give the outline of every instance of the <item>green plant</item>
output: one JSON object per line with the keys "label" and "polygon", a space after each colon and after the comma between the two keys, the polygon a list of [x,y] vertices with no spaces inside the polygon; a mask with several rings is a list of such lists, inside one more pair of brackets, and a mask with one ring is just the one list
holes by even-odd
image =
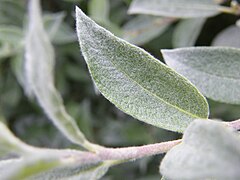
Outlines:
{"label": "green plant", "polygon": [[[160,166],[160,171],[165,179],[235,179],[239,178],[240,154],[239,135],[237,131],[240,127],[240,121],[223,122],[209,119],[209,109],[206,97],[219,101],[232,104],[240,104],[240,98],[238,89],[239,79],[239,62],[240,52],[239,48],[215,47],[195,47],[170,50],[162,50],[163,57],[168,66],[159,61],[142,49],[119,38],[97,24],[83,13],[80,9],[76,7],[77,32],[81,51],[85,59],[94,82],[101,93],[121,110],[134,117],[151,125],[177,132],[183,133],[183,139],[141,146],[118,148],[109,148],[91,143],[79,129],[75,121],[66,111],[61,97],[54,85],[53,71],[55,60],[55,55],[49,36],[45,30],[40,7],[38,0],[30,0],[29,5],[29,18],[25,41],[11,48],[16,48],[19,54],[24,47],[25,59],[23,63],[24,69],[18,77],[27,95],[31,98],[36,98],[41,107],[59,130],[73,143],[82,147],[84,149],[70,149],[64,150],[41,148],[31,146],[21,141],[13,135],[1,119],[0,128],[0,155],[4,157],[10,154],[10,159],[0,161],[0,171],[2,179],[66,179],[100,179],[108,170],[112,166],[145,157],[168,152]],[[220,6],[214,1],[195,1],[189,0],[179,1],[158,1],[169,8],[157,9],[152,11],[156,1],[134,0],[129,11],[133,13],[145,13],[166,16],[175,16],[159,22],[167,22],[167,26],[176,20],[176,17],[201,17],[200,21],[189,19],[179,25],[174,39],[176,47],[193,45],[199,33],[192,29],[194,37],[186,40],[181,37],[184,28],[188,27],[194,23],[201,28],[205,17],[212,16],[222,11],[237,14],[239,10],[238,4],[234,4],[230,7]],[[105,14],[100,21],[104,24],[110,23]],[[172,14],[171,7],[180,9]],[[21,34],[20,30],[12,33]],[[149,20],[156,21],[155,17]]]}

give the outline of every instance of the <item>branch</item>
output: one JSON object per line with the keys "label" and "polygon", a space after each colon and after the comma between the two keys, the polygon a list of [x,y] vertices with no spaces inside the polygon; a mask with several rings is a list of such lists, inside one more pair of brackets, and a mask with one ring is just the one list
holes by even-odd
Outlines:
{"label": "branch", "polygon": [[117,148],[104,148],[98,151],[97,154],[102,160],[122,160],[133,159],[137,159],[158,154],[165,153],[178,144],[183,140],[180,139],[178,140],[177,140],[165,142],[153,144],[148,145],[131,147]]}

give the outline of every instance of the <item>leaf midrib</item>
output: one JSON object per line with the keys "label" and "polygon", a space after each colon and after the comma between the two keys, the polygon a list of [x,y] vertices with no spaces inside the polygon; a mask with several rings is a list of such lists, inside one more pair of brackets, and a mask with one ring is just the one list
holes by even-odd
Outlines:
{"label": "leaf midrib", "polygon": [[[163,99],[152,92],[141,85],[127,74],[127,73],[116,65],[113,61],[109,60],[108,61],[112,63],[114,67],[124,75],[125,75],[127,79],[128,79],[134,83],[139,87],[141,88],[149,94],[150,94],[164,103],[178,110],[183,113],[193,117],[194,118],[207,118],[205,117],[201,117],[191,113],[177,106],[167,102]],[[117,39],[117,43],[120,43],[118,42],[122,40],[118,40],[120,39],[111,34],[111,36],[113,36]],[[93,35],[91,33],[87,34],[92,38],[90,39],[94,39]],[[127,42],[123,40],[122,41],[124,44],[124,46]],[[94,47],[89,44],[88,44],[91,48],[95,49]],[[100,42],[100,45],[97,47],[101,47],[102,46]],[[105,34],[106,32],[105,28],[104,30],[103,28],[104,32]],[[99,42],[93,41],[97,44]],[[96,23],[97,27],[98,27],[102,28],[100,26],[99,27]],[[161,63],[159,62],[156,60],[157,63]],[[105,56],[103,53],[102,56]],[[128,45],[132,46],[131,44]],[[110,58],[105,58],[108,59]]]}

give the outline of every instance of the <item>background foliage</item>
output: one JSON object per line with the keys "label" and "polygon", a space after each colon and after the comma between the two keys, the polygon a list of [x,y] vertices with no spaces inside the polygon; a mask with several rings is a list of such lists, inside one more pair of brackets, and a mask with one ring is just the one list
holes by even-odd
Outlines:
{"label": "background foliage", "polygon": [[[42,7],[44,14],[45,27],[50,35],[54,48],[56,56],[55,75],[55,83],[63,98],[66,107],[69,113],[77,120],[77,123],[90,141],[107,146],[119,146],[139,145],[175,139],[180,137],[180,135],[142,123],[121,112],[102,96],[94,86],[88,73],[85,62],[79,51],[79,47],[75,31],[74,9],[76,5],[80,7],[92,18],[97,22],[114,33],[114,34],[142,47],[156,57],[162,59],[159,49],[179,47],[185,45],[190,46],[194,45],[199,46],[223,45],[239,47],[240,38],[240,32],[239,28],[234,31],[235,23],[238,18],[237,16],[226,14],[220,14],[210,18],[195,22],[186,22],[187,20],[168,18],[155,17],[144,15],[128,15],[127,13],[131,0],[49,0],[42,0]],[[69,143],[51,123],[47,118],[39,107],[34,99],[28,100],[25,90],[21,88],[20,84],[23,83],[23,74],[21,74],[23,54],[23,43],[25,35],[27,12],[27,0],[0,0],[0,114],[6,119],[8,124],[13,132],[24,141],[35,146],[58,148],[74,147],[74,145]],[[126,179],[136,179],[142,177],[145,179],[159,179],[158,167],[161,156],[156,156],[111,168],[105,179],[121,179],[121,174],[125,173]],[[209,100],[210,104],[211,118],[217,118],[225,120],[231,120],[240,117],[239,105],[229,105]],[[190,32],[184,34],[199,33],[187,42],[179,42],[179,37],[184,36],[181,31]],[[186,23],[194,24],[194,30],[184,28],[188,27]],[[237,38],[232,38],[233,33]],[[232,31],[226,35],[226,31]]]}

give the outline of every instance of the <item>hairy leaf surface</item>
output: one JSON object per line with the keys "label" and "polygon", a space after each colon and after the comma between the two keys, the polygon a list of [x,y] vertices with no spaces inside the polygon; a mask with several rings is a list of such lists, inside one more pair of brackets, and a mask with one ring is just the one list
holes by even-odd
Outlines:
{"label": "hairy leaf surface", "polygon": [[183,48],[172,50],[162,50],[163,56],[165,61],[170,67],[174,69],[181,74],[189,79],[192,83],[196,85],[199,90],[207,97],[217,101],[234,104],[240,104],[240,63],[239,59],[240,55],[240,50],[235,48],[217,47],[193,47],[191,48]]}
{"label": "hairy leaf surface", "polygon": [[170,150],[165,157],[162,162],[160,168],[161,173],[168,179],[239,179],[240,175],[239,166],[240,168],[240,139],[238,133],[227,127],[223,123],[210,120],[206,121],[199,120],[195,120],[186,130],[183,137],[183,142]]}
{"label": "hairy leaf surface", "polygon": [[49,117],[54,123],[63,133],[69,139],[73,142],[82,145],[87,142],[84,136],[78,128],[76,123],[73,118],[68,115],[63,104],[62,98],[56,89],[54,85],[53,69],[55,60],[53,47],[50,42],[49,38],[46,33],[43,27],[43,24],[39,2],[40,1],[35,0],[31,0],[29,8],[29,24],[26,42],[25,52],[26,51],[25,69],[27,84],[28,93],[34,95],[37,99],[41,106]]}
{"label": "hairy leaf surface", "polygon": [[161,0],[133,0],[129,9],[129,13],[132,14],[145,14],[161,16],[162,16],[185,18],[207,17],[213,16],[219,13],[222,7],[218,5],[217,1],[213,0]]}
{"label": "hairy leaf surface", "polygon": [[76,8],[77,30],[81,49],[93,79],[95,83],[103,95],[120,109],[138,119],[153,125],[175,131],[182,132],[192,120],[198,117],[208,118],[208,106],[204,98],[190,82],[160,62],[142,49],[132,45],[123,40],[118,38],[103,28],[98,25],[84,14],[81,10]]}

